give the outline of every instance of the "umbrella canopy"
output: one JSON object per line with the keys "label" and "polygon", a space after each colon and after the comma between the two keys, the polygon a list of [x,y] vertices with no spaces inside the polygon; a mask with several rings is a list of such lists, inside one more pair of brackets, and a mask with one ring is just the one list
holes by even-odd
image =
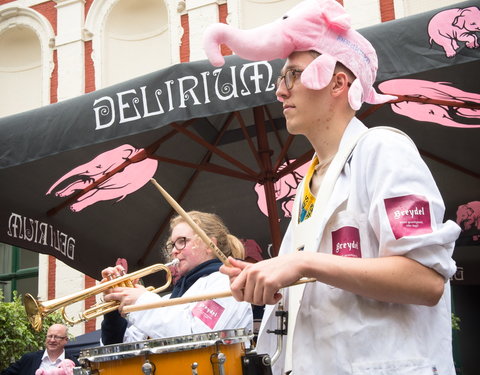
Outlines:
{"label": "umbrella canopy", "polygon": [[[301,166],[312,157],[313,151],[305,138],[288,135],[274,92],[274,82],[284,61],[250,62],[231,55],[223,68],[215,68],[205,61],[181,64],[72,99],[31,111],[0,119],[0,178],[3,184],[0,199],[1,242],[52,255],[98,280],[101,270],[122,257],[133,270],[164,260],[159,250],[168,230],[168,220],[174,212],[149,181],[153,176],[186,210],[194,209],[218,213],[234,234],[241,238],[255,240],[264,252],[271,243],[271,254],[275,255],[288,220],[291,202],[302,173]],[[360,114],[368,126],[389,125],[405,130],[417,144],[436,177],[447,204],[447,214],[454,219],[456,206],[478,198],[480,169],[478,163],[478,140],[480,120],[477,115],[480,84],[476,78],[480,54],[475,30],[453,34],[449,44],[457,47],[447,53],[439,36],[447,23],[435,22],[435,17],[446,9],[440,10],[371,27],[360,31],[374,44],[379,56],[379,91],[401,95],[402,103],[384,105],[380,108],[364,107]],[[461,10],[471,7],[466,13],[478,11],[480,1],[470,1],[456,6],[458,28],[470,26]],[[433,112],[433,120],[422,115]]]}

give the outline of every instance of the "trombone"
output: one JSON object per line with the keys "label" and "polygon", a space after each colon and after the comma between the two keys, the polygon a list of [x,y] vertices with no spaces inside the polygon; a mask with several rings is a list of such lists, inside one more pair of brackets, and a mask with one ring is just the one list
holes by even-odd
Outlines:
{"label": "trombone", "polygon": [[164,285],[157,288],[149,287],[146,289],[154,293],[158,293],[166,289],[170,286],[172,279],[172,275],[169,267],[174,266],[178,264],[178,259],[174,259],[173,261],[166,264],[155,264],[150,266],[94,286],[73,294],[63,297],[43,302],[37,300],[30,294],[25,294],[24,299],[25,310],[28,318],[32,326],[36,331],[40,331],[42,327],[43,318],[47,315],[61,308],[61,313],[64,320],[72,325],[95,318],[117,309],[120,305],[119,301],[103,302],[95,305],[81,313],[78,319],[74,319],[67,317],[65,309],[67,306],[95,295],[102,293],[107,290],[114,287],[133,287],[133,281],[147,275],[163,270],[166,272],[167,279]]}

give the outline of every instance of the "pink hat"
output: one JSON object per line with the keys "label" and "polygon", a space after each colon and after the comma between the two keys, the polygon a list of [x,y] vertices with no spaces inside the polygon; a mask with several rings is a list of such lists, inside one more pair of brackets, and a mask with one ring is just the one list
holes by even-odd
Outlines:
{"label": "pink hat", "polygon": [[304,70],[301,76],[302,83],[308,88],[318,90],[323,88],[331,81],[337,61],[346,66],[357,77],[350,87],[348,97],[350,106],[357,111],[363,102],[378,104],[397,98],[393,96],[378,94],[373,87],[378,67],[376,52],[368,40],[351,27],[350,17],[342,6],[334,0],[305,0],[294,7],[281,19],[260,27],[248,30],[239,30],[224,24],[215,24],[208,27],[204,36],[204,46],[207,56],[213,65],[218,66],[223,65],[224,61],[219,48],[221,44],[226,44],[234,53],[243,58],[256,61],[288,57],[293,51],[316,51],[321,54]]}

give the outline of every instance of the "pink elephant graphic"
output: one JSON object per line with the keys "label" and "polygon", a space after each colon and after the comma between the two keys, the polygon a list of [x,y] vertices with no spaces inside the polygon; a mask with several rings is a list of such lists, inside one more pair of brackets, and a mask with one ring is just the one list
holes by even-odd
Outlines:
{"label": "pink elephant graphic", "polygon": [[430,37],[430,46],[434,41],[444,49],[446,57],[454,57],[460,47],[458,42],[465,42],[465,46],[472,49],[479,47],[478,38],[475,33],[480,31],[480,9],[475,7],[449,9],[436,14],[430,21],[428,27],[428,33]]}
{"label": "pink elephant graphic", "polygon": [[466,204],[460,205],[457,210],[456,217],[457,215],[456,221],[459,226],[463,229],[461,230],[467,231],[472,229],[476,229],[480,231],[480,201],[473,201]]}
{"label": "pink elephant graphic", "polygon": [[[281,203],[282,210],[285,218],[291,217],[291,214],[295,196],[297,187],[301,180],[308,170],[309,163],[305,163],[294,171],[275,182],[275,199]],[[268,212],[266,199],[263,185],[257,183],[254,188],[258,197],[257,203],[259,208],[265,216],[268,216]],[[287,165],[284,163],[280,168],[281,170]]]}
{"label": "pink elephant graphic", "polygon": [[[424,121],[451,127],[464,128],[480,128],[480,110],[464,108],[459,107],[408,101],[395,103],[390,103],[392,110],[396,113],[420,121]],[[467,102],[480,104],[480,94],[467,92],[451,86],[451,83],[443,82],[433,82],[424,80],[408,79],[395,79],[383,82],[379,86],[379,90],[385,93],[408,96],[444,100],[461,103]]]}
{"label": "pink elephant graphic", "polygon": [[480,201],[473,201],[468,203],[461,205],[457,208],[456,216],[456,220],[457,224],[461,227],[462,231],[458,240],[457,239],[457,244],[464,245],[475,245],[480,244]]}
{"label": "pink elephant graphic", "polygon": [[[104,181],[94,188],[78,198],[76,202],[69,207],[74,212],[78,212],[95,203],[101,201],[117,199],[117,202],[144,186],[154,175],[159,161],[147,158],[140,161],[129,164],[125,168]],[[59,197],[63,197],[68,196],[75,192],[86,188],[93,183],[128,160],[145,151],[126,144],[105,152],[88,162],[75,168],[63,176],[51,186],[46,195],[51,194],[63,181],[74,179],[69,185],[54,194]]]}

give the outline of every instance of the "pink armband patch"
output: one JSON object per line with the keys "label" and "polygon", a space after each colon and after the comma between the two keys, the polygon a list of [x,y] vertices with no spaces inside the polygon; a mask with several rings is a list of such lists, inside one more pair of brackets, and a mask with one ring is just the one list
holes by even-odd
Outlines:
{"label": "pink armband patch", "polygon": [[332,232],[332,254],[342,256],[348,257],[361,258],[360,236],[358,228],[349,226],[346,226]]}
{"label": "pink armband patch", "polygon": [[419,235],[433,232],[432,231],[429,203],[423,196],[411,195],[385,199],[385,205],[388,218],[395,238],[398,239],[406,236]]}
{"label": "pink armband patch", "polygon": [[211,329],[213,329],[220,318],[225,308],[216,302],[212,300],[202,301],[196,304],[192,311],[193,316],[197,317]]}

